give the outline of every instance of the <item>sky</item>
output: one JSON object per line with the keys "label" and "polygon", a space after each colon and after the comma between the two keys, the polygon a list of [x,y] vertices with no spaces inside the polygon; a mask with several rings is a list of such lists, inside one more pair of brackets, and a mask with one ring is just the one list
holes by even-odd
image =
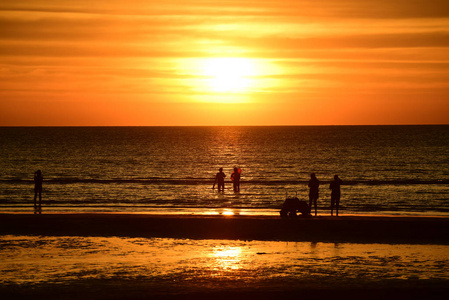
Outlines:
{"label": "sky", "polygon": [[445,124],[449,124],[449,0],[297,0],[231,0],[227,1],[185,0],[152,1],[134,0],[118,1],[110,0],[23,0],[0,2],[0,126],[144,126],[313,125]]}

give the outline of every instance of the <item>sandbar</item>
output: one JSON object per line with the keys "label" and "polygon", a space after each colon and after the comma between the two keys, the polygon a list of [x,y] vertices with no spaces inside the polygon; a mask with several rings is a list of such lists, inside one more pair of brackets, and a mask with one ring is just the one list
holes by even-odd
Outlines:
{"label": "sandbar", "polygon": [[288,218],[284,219],[274,216],[172,215],[161,215],[118,213],[84,213],[18,214],[2,213],[0,217],[0,235],[31,235],[54,236],[111,236],[134,237],[150,237],[192,239],[254,240],[277,241],[298,241],[372,243],[440,244],[444,245],[449,244],[449,217],[417,217],[403,216],[399,217],[383,216],[346,216],[332,217],[328,216]]}

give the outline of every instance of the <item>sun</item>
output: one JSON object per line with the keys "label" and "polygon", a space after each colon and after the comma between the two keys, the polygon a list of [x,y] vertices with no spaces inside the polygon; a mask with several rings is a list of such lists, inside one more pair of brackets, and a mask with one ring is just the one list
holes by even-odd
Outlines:
{"label": "sun", "polygon": [[251,87],[252,87],[254,79],[253,79],[256,74],[256,69],[254,64],[250,59],[244,58],[211,58],[203,61],[202,68],[203,75],[205,76],[209,89],[215,92],[226,93],[226,92],[235,93],[248,92]]}
{"label": "sun", "polygon": [[210,57],[203,57],[181,58],[174,61],[176,64],[174,68],[179,76],[177,79],[181,88],[185,88],[189,98],[193,101],[207,103],[224,103],[228,104],[243,103],[252,103],[259,100],[258,95],[263,95],[275,89],[280,85],[279,81],[276,77],[284,72],[276,63],[269,59],[265,59],[248,57],[228,57]]}

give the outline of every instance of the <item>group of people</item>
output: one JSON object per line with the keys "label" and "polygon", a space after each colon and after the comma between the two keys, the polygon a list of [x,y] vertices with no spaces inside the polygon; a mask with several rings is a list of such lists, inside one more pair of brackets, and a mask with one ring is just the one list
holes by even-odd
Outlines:
{"label": "group of people", "polygon": [[[235,166],[234,171],[231,175],[231,179],[233,183],[233,188],[234,192],[240,192],[240,185],[241,169],[236,167]],[[223,173],[223,168],[219,168],[219,172],[216,175],[214,183],[212,189],[214,189],[216,184],[218,187],[218,191],[224,191],[224,180],[226,176],[224,172]]]}
{"label": "group of people", "polygon": [[[319,188],[320,182],[316,177],[315,173],[311,173],[311,178],[308,183],[309,191],[309,214],[311,214],[312,206],[314,204],[315,212],[315,216],[317,216],[317,201],[319,197]],[[340,197],[341,193],[340,188],[342,181],[336,174],[333,181],[330,184],[329,188],[331,191],[331,216],[333,216],[334,206],[336,211],[336,216],[338,216]],[[42,190],[43,176],[41,171],[37,170],[34,174],[35,191],[34,198],[34,206],[35,210],[41,210]],[[212,190],[217,185],[219,191],[224,191],[224,185],[226,176],[221,167],[216,175]],[[240,185],[241,169],[236,167],[231,175],[231,179],[233,183],[233,188],[234,192],[240,192]],[[36,201],[39,196],[39,202]]]}
{"label": "group of people", "polygon": [[[317,201],[319,197],[319,190],[320,182],[317,178],[315,173],[311,173],[311,178],[308,183],[309,191],[309,199],[308,214],[312,214],[312,205],[315,209],[315,216],[317,216]],[[338,216],[340,200],[341,192],[340,187],[343,181],[336,174],[331,182],[329,188],[331,191],[331,216],[333,216],[334,210],[335,207],[336,216]],[[216,175],[214,183],[212,188],[213,190],[217,184],[218,187],[218,191],[224,191],[224,185],[226,176],[224,172],[223,173],[223,168],[219,168],[219,171]],[[236,167],[235,166],[234,171],[231,175],[231,179],[233,183],[233,188],[234,192],[240,192],[240,183],[241,169]],[[297,203],[291,206],[294,207],[300,207]]]}
{"label": "group of people", "polygon": [[[336,211],[336,216],[338,216],[339,207],[341,192],[340,187],[343,181],[336,174],[333,181],[331,181],[329,188],[331,191],[331,216],[333,216],[334,206]],[[315,216],[317,216],[317,201],[319,197],[319,187],[320,183],[315,174],[316,173],[311,173],[311,178],[308,183],[309,191],[309,207],[310,211],[309,212],[311,215],[312,205],[314,205],[315,211]]]}
{"label": "group of people", "polygon": [[[309,205],[306,201],[302,201],[295,197],[291,198],[287,197],[284,203],[280,212],[281,217],[296,216],[298,211],[304,216],[310,216],[312,213],[312,205],[315,209],[315,216],[317,216],[317,201],[319,197],[319,190],[320,182],[316,177],[315,173],[311,173],[311,178],[308,183],[309,191]],[[331,181],[329,188],[331,191],[331,216],[333,216],[334,207],[336,211],[336,216],[338,216],[340,197],[341,193],[340,188],[342,181],[336,174],[333,181]]]}

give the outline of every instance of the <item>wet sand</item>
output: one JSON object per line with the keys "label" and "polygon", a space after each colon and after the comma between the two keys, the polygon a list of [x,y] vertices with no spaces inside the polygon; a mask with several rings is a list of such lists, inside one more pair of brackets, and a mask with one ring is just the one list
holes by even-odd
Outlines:
{"label": "wet sand", "polygon": [[250,240],[283,241],[310,241],[367,243],[449,244],[449,218],[441,217],[401,217],[379,216],[356,216],[293,218],[283,219],[273,216],[221,216],[164,215],[130,214],[94,214],[72,213],[70,214],[44,214],[40,215],[26,214],[0,214],[0,235],[44,235],[65,236],[69,235],[82,236],[160,237],[167,238]]}
{"label": "wet sand", "polygon": [[150,298],[201,299],[211,297],[223,299],[227,296],[269,299],[280,296],[288,298],[317,299],[324,297],[347,299],[375,299],[379,297],[390,299],[409,299],[419,295],[427,299],[433,299],[448,290],[449,274],[449,245],[369,244],[307,242],[172,239],[162,238],[96,237],[64,236],[17,236],[9,235],[0,237],[0,294],[1,298],[63,299],[141,299]]}
{"label": "wet sand", "polygon": [[285,219],[263,216],[213,216],[122,214],[0,214],[0,237],[4,255],[0,263],[4,280],[0,287],[0,299],[230,299],[299,299],[446,299],[449,289],[446,248],[449,243],[449,219],[436,217],[394,217],[352,216]]}

